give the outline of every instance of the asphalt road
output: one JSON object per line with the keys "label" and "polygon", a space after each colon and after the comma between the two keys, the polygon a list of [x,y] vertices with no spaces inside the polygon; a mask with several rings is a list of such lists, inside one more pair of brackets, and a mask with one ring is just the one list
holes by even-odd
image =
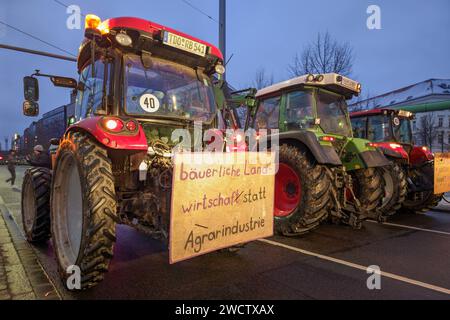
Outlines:
{"label": "asphalt road", "polygon": [[[94,289],[79,293],[70,293],[64,289],[59,279],[51,246],[35,247],[35,253],[63,299],[446,299],[450,299],[450,212],[445,212],[446,207],[441,211],[431,211],[424,215],[399,214],[389,221],[393,225],[384,225],[366,221],[362,230],[353,230],[349,227],[337,225],[325,225],[305,236],[298,238],[273,237],[265,241],[254,241],[237,253],[213,253],[172,265],[168,264],[168,252],[162,244],[126,226],[118,226],[115,255],[105,280]],[[0,166],[0,195],[20,226],[20,193],[13,190],[3,182],[7,175],[6,167]],[[381,289],[369,290],[366,283],[369,276],[366,271],[367,266],[377,265],[381,270]],[[19,184],[24,169],[19,167]]]}

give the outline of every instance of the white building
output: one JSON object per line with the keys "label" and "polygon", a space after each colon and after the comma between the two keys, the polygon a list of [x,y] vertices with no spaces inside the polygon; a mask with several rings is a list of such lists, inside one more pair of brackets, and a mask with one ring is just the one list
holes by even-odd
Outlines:
{"label": "white building", "polygon": [[[402,88],[377,96],[363,100],[359,100],[349,105],[350,111],[381,108],[408,106],[431,103],[446,101],[450,102],[450,79],[430,79],[425,81]],[[433,151],[450,151],[450,109],[438,111],[417,113],[416,118],[413,122],[413,132],[415,140],[417,144],[429,144],[424,139],[424,130],[428,131],[427,136],[433,141],[431,147]]]}

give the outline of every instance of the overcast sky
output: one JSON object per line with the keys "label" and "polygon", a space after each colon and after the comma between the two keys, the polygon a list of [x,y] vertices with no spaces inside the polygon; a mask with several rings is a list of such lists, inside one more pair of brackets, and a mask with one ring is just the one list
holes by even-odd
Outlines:
{"label": "overcast sky", "polygon": [[[350,43],[356,55],[353,77],[361,82],[365,91],[373,95],[379,94],[431,78],[450,78],[450,0],[372,0],[319,0],[315,1],[293,0],[227,0],[227,55],[235,54],[227,68],[228,80],[237,88],[245,87],[252,83],[256,71],[261,67],[274,74],[276,82],[288,78],[287,66],[304,45],[312,41],[319,32],[329,31],[336,40]],[[17,27],[76,55],[84,30],[69,30],[66,26],[68,15],[58,1],[68,5],[77,4],[83,13],[95,13],[103,19],[120,16],[135,16],[160,23],[218,45],[218,8],[218,0],[189,0],[189,2],[211,16],[213,20],[192,8],[182,0],[129,0],[125,1],[83,0],[0,0],[0,20]],[[22,78],[39,68],[42,72],[77,77],[74,63],[67,62],[0,49],[0,141],[16,132],[20,133],[35,119],[23,117],[21,110],[22,98]],[[0,43],[65,54],[58,50],[0,24]],[[52,87],[48,80],[40,79],[41,96],[40,100],[41,114],[69,101],[69,90]],[[373,3],[381,8],[381,30],[369,30],[366,25],[367,7]]]}

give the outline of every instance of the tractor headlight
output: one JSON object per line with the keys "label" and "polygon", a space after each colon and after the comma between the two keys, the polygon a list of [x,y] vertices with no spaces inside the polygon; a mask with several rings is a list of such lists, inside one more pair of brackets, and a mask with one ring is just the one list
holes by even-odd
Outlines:
{"label": "tractor headlight", "polygon": [[132,40],[130,36],[129,36],[125,33],[118,33],[115,37],[115,39],[121,46],[130,47],[132,44]]}
{"label": "tractor headlight", "polygon": [[219,64],[215,65],[215,72],[222,75],[223,74],[225,73],[225,68],[222,64]]}

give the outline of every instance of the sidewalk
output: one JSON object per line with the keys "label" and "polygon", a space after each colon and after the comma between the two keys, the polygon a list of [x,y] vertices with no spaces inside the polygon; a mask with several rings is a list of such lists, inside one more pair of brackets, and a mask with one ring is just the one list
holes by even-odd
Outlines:
{"label": "sidewalk", "polygon": [[17,224],[15,219],[20,211],[20,192],[13,190],[3,182],[2,168],[0,166],[0,300],[25,300],[34,299],[59,300],[60,298],[54,287],[49,280],[41,266],[30,244],[26,241]]}

